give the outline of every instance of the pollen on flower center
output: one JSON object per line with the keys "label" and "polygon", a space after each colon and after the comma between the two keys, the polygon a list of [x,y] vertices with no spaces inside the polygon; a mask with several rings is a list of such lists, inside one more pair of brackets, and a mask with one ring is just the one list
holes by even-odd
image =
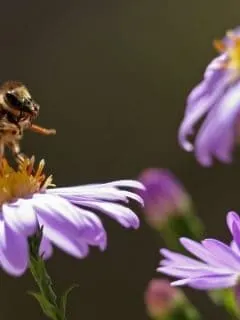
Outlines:
{"label": "pollen on flower center", "polygon": [[34,168],[35,158],[33,157],[30,159],[26,159],[19,165],[17,170],[14,170],[8,163],[6,159],[2,159],[0,166],[0,206],[4,203],[12,201],[19,198],[24,198],[29,196],[35,193],[45,189],[49,186],[53,186],[52,183],[52,176],[46,177],[43,171],[45,165],[45,161],[41,160],[36,170]]}
{"label": "pollen on flower center", "polygon": [[[213,44],[216,50],[221,53],[226,53],[227,55],[227,61],[223,63],[223,67],[236,70],[240,72],[240,36],[236,35],[232,31],[228,31],[226,35],[227,37],[227,41],[217,40],[215,40]],[[229,43],[225,42],[229,41]]]}

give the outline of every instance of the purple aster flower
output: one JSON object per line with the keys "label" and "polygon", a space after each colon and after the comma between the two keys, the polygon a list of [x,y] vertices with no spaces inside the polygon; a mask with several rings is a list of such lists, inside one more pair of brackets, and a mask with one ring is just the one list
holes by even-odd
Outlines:
{"label": "purple aster flower", "polygon": [[[227,33],[226,37],[221,41],[215,41],[214,44],[220,55],[209,64],[204,75],[202,82],[192,90],[187,100],[187,104],[184,117],[179,130],[179,141],[182,147],[187,151],[194,151],[197,159],[203,166],[210,166],[214,158],[226,163],[231,163],[234,146],[239,139],[240,109],[240,27]],[[203,119],[197,133],[195,133],[195,126]],[[188,138],[194,134],[194,143],[190,142]]]}
{"label": "purple aster flower", "polygon": [[172,282],[172,286],[179,286],[186,285],[196,289],[204,290],[219,289],[234,287],[239,284],[240,274],[240,217],[234,212],[229,212],[227,216],[227,225],[233,237],[233,241],[228,245],[220,241],[213,239],[204,239],[201,243],[185,238],[181,238],[180,241],[184,248],[198,259],[193,258],[165,249],[161,249],[160,251],[164,258],[160,263],[160,267],[156,270],[160,272],[178,279],[177,281]]}
{"label": "purple aster flower", "polygon": [[143,205],[142,198],[133,192],[121,188],[140,189],[144,188],[141,183],[131,180],[123,180],[102,184],[94,184],[64,188],[47,188],[52,185],[52,176],[46,178],[43,173],[44,161],[41,161],[36,171],[33,170],[34,158],[24,162],[16,172],[4,160],[0,174],[0,266],[7,272],[12,275],[18,276],[24,273],[29,264],[28,237],[34,235],[39,227],[43,227],[43,236],[40,248],[40,252],[45,259],[52,255],[52,243],[67,253],[78,258],[83,258],[88,254],[90,245],[99,247],[103,251],[106,246],[106,233],[100,219],[94,212],[101,212],[111,217],[126,228],[138,228],[139,220],[132,210],[124,205],[132,199]]}
{"label": "purple aster flower", "polygon": [[157,229],[167,222],[170,217],[183,215],[189,212],[189,208],[191,204],[190,198],[183,186],[171,172],[165,169],[150,168],[145,170],[140,174],[139,179],[143,184],[145,186],[145,190],[140,190],[139,194],[144,200],[144,210],[146,219],[151,226]]}

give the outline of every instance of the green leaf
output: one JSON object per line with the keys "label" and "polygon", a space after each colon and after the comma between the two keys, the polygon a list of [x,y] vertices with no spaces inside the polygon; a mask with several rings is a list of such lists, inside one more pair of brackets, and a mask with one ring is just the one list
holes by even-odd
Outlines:
{"label": "green leaf", "polygon": [[58,320],[57,315],[56,317],[55,307],[50,303],[49,302],[41,293],[37,292],[29,292],[29,294],[33,296],[39,303],[42,309],[45,314],[46,315],[50,318],[54,320]]}
{"label": "green leaf", "polygon": [[66,316],[66,310],[67,300],[69,295],[72,291],[74,289],[80,286],[78,284],[74,284],[68,288],[64,293],[61,298],[60,303],[60,310],[63,315]]}

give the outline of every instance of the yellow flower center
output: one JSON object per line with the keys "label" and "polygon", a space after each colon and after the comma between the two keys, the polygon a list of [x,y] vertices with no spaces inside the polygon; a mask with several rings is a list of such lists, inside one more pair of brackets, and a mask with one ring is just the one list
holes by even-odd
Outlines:
{"label": "yellow flower center", "polygon": [[224,63],[223,62],[223,67],[240,71],[240,36],[236,35],[231,31],[228,31],[227,34],[226,34],[230,41],[229,45],[220,40],[215,40],[213,44],[217,51],[221,53],[227,53],[228,60]]}
{"label": "yellow flower center", "polygon": [[6,159],[1,159],[0,170],[0,206],[5,203],[11,201],[15,200],[19,198],[24,198],[29,196],[37,192],[44,190],[50,186],[54,186],[52,183],[52,176],[46,177],[43,171],[45,165],[45,161],[41,160],[35,171],[34,168],[35,158],[33,157],[30,159],[26,159],[19,165],[17,170],[14,170],[8,163]]}

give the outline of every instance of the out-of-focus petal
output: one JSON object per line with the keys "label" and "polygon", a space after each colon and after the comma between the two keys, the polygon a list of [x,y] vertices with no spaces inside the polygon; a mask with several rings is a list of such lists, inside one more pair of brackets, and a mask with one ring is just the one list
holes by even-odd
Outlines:
{"label": "out-of-focus petal", "polygon": [[229,212],[227,216],[227,223],[234,239],[229,246],[222,242],[215,239],[206,239],[199,243],[187,238],[181,238],[180,241],[184,248],[200,260],[197,260],[181,254],[165,249],[161,249],[160,252],[164,258],[160,263],[160,267],[156,270],[162,273],[180,279],[171,283],[174,286],[186,285],[196,289],[208,290],[215,289],[222,289],[235,286],[239,280],[240,261],[239,232],[239,216],[234,212]]}
{"label": "out-of-focus petal", "polygon": [[[231,162],[235,145],[237,144],[240,133],[238,129],[240,121],[240,72],[239,61],[240,57],[239,50],[239,43],[240,35],[237,28],[229,33],[227,32],[226,37],[221,41],[215,42],[216,48],[220,53],[208,66],[204,74],[203,80],[192,90],[187,99],[187,105],[185,111],[184,118],[180,126],[179,133],[179,144],[187,151],[194,151],[197,159],[203,166],[211,166],[214,159],[227,163]],[[195,128],[197,124],[201,124],[197,129],[195,135]],[[191,140],[189,142],[189,136],[191,136]]]}
{"label": "out-of-focus petal", "polygon": [[239,257],[232,251],[230,247],[223,243],[217,240],[213,239],[205,239],[202,243],[204,247],[208,250],[209,250],[216,260],[220,262],[223,266],[229,267],[233,270],[234,269],[239,272],[240,268],[240,257]]}
{"label": "out-of-focus petal", "polygon": [[181,238],[180,241],[181,243],[184,247],[186,249],[191,253],[203,261],[211,265],[218,267],[222,267],[222,263],[215,259],[210,251],[203,247],[203,245],[202,245],[197,242],[190,239],[185,238]]}
{"label": "out-of-focus petal", "polygon": [[189,135],[193,134],[194,127],[201,118],[220,100],[222,96],[221,94],[226,86],[227,79],[222,76],[218,81],[215,86],[214,90],[210,92],[202,97],[195,103],[194,107],[188,107],[188,111],[185,116],[180,126],[179,133],[179,141],[183,148],[187,151],[193,151],[193,146],[188,140]]}
{"label": "out-of-focus petal", "polygon": [[171,285],[176,286],[177,286],[187,285],[195,289],[201,290],[205,290],[222,289],[232,287],[236,284],[237,280],[237,276],[235,275],[208,275],[210,276],[206,276],[197,278],[192,278],[184,279],[172,282]]}
{"label": "out-of-focus petal", "polygon": [[171,251],[167,249],[161,249],[160,252],[164,257],[168,259],[173,263],[181,265],[184,264],[196,266],[202,265],[203,267],[204,265],[205,264],[199,261],[188,257],[182,254]]}
{"label": "out-of-focus petal", "polygon": [[235,212],[233,211],[229,211],[231,212],[228,212],[226,219],[227,225],[231,233],[232,233],[232,228],[234,221],[235,223],[240,225],[240,219],[239,215]]}
{"label": "out-of-focus petal", "polygon": [[227,270],[220,270],[220,272],[216,272],[213,267],[204,266],[206,267],[204,268],[190,268],[184,267],[186,268],[174,266],[167,266],[165,267],[160,267],[156,270],[159,272],[163,273],[167,275],[176,277],[177,278],[191,278],[202,277],[212,275],[217,275],[221,274],[223,275],[231,273]]}
{"label": "out-of-focus petal", "polygon": [[[238,117],[240,113],[240,96],[239,92],[240,88],[240,83],[230,87],[227,91],[205,120],[198,133],[195,145],[196,151],[196,155],[200,162],[206,165],[211,164],[211,160],[212,156],[218,157],[221,161],[226,162],[230,162],[232,158],[231,156],[235,142],[236,132],[236,124]],[[203,160],[207,158],[208,156],[209,160]]]}
{"label": "out-of-focus petal", "polygon": [[240,249],[238,245],[237,245],[235,241],[231,241],[230,246],[233,251],[238,255],[240,256]]}
{"label": "out-of-focus petal", "polygon": [[13,230],[3,221],[0,221],[0,263],[2,268],[8,273],[15,276],[19,276],[23,274],[26,270],[28,266],[28,245],[26,237],[20,233]]}

